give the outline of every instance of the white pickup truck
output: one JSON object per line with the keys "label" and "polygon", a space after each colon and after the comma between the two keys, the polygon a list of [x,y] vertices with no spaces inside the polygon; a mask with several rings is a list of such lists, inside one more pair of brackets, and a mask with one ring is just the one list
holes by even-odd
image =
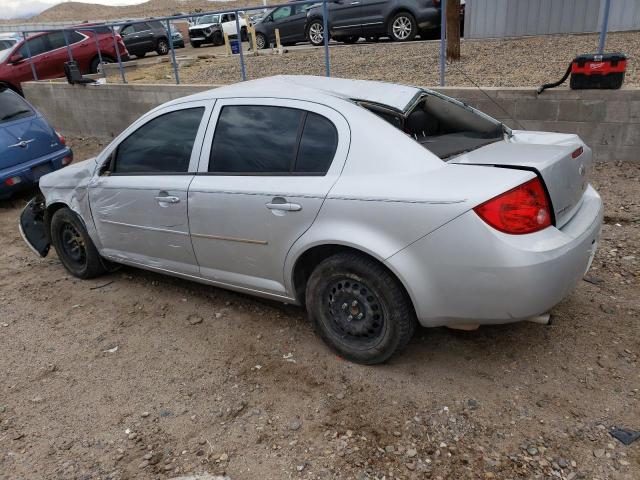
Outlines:
{"label": "white pickup truck", "polygon": [[[224,36],[225,32],[229,36],[237,36],[237,32],[236,17],[235,13],[225,13],[221,14],[211,14],[198,17],[195,24],[189,27],[190,44],[195,48],[199,48],[201,44],[208,43],[215,45],[222,45],[224,42]],[[242,12],[240,12],[238,20],[240,25],[241,35],[242,40],[247,40],[247,22]]]}

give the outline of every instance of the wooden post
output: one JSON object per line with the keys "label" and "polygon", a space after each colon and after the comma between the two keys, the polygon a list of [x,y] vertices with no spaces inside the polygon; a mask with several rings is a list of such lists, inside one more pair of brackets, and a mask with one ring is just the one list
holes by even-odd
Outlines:
{"label": "wooden post", "polygon": [[281,43],[280,38],[280,34],[279,29],[275,29],[276,44],[277,50],[281,55],[283,52]]}
{"label": "wooden post", "polygon": [[250,33],[252,41],[252,48],[255,55],[258,55],[257,39],[256,36],[255,26],[252,25],[250,28]]}
{"label": "wooden post", "polygon": [[460,0],[446,0],[446,57],[448,61],[456,61],[460,59]]}
{"label": "wooden post", "polygon": [[228,35],[229,34],[225,33],[224,34],[225,51],[227,55],[231,56],[232,54],[231,48]]}

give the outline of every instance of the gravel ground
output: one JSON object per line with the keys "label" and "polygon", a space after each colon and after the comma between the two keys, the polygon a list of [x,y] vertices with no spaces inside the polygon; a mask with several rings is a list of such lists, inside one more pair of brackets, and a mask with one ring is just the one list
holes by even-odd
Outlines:
{"label": "gravel ground", "polygon": [[[88,282],[69,277],[54,253],[42,260],[34,256],[20,238],[15,224],[29,194],[0,204],[0,428],[0,479],[164,479],[191,472],[227,473],[232,480],[307,479],[494,479],[640,479],[640,441],[625,447],[607,433],[614,425],[640,429],[640,201],[638,194],[640,163],[598,164],[592,180],[605,199],[606,215],[601,244],[589,275],[566,300],[553,309],[554,324],[548,327],[529,323],[484,328],[472,333],[442,329],[420,330],[406,351],[385,366],[369,367],[350,364],[331,354],[312,333],[302,309],[129,268]],[[95,139],[69,138],[79,160],[93,154],[103,146]]]}
{"label": "gravel ground", "polygon": [[[461,46],[462,60],[454,66],[447,66],[447,86],[473,86],[473,82],[483,86],[536,86],[559,79],[564,73],[570,60],[579,54],[597,51],[598,35],[592,34],[529,37],[499,40],[463,40]],[[417,41],[404,44],[385,42],[332,47],[330,51],[332,76],[378,80],[426,86],[439,85],[439,41]],[[267,51],[262,55],[245,57],[248,79],[279,74],[301,74],[324,75],[324,50],[320,48],[301,49],[293,48],[283,55],[274,55]],[[199,49],[178,50],[178,55],[195,55],[213,52],[219,56],[213,59],[201,59],[191,66],[179,69],[182,83],[218,84],[233,83],[241,79],[239,59],[221,56],[221,48],[203,47]],[[640,86],[640,71],[636,63],[640,55],[640,32],[610,33],[607,40],[607,51],[623,51],[630,58],[625,79],[627,86]],[[174,80],[171,65],[163,64],[129,73],[129,81],[143,83],[166,83]],[[115,75],[109,81],[119,81]]]}

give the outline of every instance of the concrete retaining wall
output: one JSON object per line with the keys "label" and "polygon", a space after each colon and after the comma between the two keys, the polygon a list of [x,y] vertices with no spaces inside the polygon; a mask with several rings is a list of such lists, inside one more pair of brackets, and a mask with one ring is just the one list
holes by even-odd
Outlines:
{"label": "concrete retaining wall", "polygon": [[[445,87],[435,89],[461,100],[499,119],[514,128],[562,132],[579,134],[594,150],[595,158],[600,161],[622,160],[640,161],[640,89],[570,91],[566,89],[549,90],[538,96],[533,88],[487,88],[482,92],[476,88]],[[62,133],[83,136],[113,137],[146,111],[164,102],[216,87],[212,85],[174,85],[112,84],[97,86],[74,86],[63,83],[41,82],[28,82],[22,85],[26,96]]]}

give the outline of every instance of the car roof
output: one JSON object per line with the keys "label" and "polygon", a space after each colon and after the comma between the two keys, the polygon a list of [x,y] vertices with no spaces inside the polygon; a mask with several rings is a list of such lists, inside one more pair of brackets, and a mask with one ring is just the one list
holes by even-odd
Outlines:
{"label": "car roof", "polygon": [[364,80],[355,80],[329,77],[296,75],[278,75],[229,85],[210,90],[176,100],[169,103],[179,103],[189,100],[197,100],[238,97],[267,97],[286,98],[306,100],[321,100],[328,97],[337,98],[345,100],[358,100],[382,104],[396,109],[400,111],[405,111],[423,91],[419,88],[410,86],[383,82]]}

